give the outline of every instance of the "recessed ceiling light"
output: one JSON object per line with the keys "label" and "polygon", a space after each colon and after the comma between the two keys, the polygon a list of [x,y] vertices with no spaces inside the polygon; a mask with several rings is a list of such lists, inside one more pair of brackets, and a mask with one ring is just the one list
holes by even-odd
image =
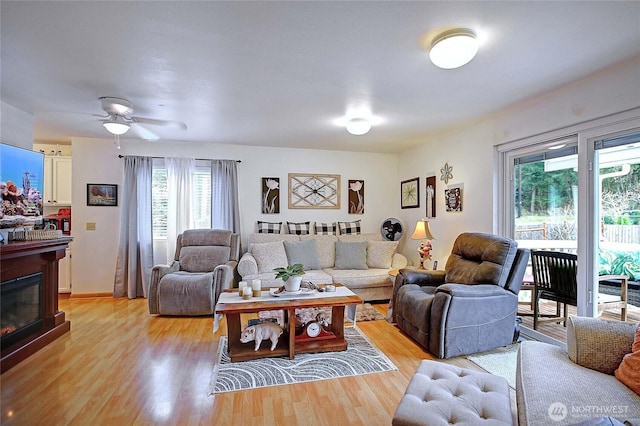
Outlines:
{"label": "recessed ceiling light", "polygon": [[471,61],[475,56],[478,50],[478,45],[475,32],[469,29],[463,28],[457,28],[443,32],[437,36],[433,41],[429,55],[432,62],[437,66],[444,69],[452,69],[460,67]]}
{"label": "recessed ceiling light", "polygon": [[363,135],[369,132],[371,128],[371,124],[369,120],[362,118],[354,118],[349,120],[346,124],[346,128],[349,133],[355,135]]}
{"label": "recessed ceiling light", "polygon": [[566,144],[561,144],[557,145],[548,147],[549,150],[555,150],[560,149],[566,146]]}

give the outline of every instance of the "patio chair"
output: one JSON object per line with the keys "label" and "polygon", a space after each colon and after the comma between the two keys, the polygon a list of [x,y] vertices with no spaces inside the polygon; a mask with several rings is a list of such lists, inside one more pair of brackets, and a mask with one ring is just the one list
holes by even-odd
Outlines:
{"label": "patio chair", "polygon": [[[534,330],[537,330],[538,324],[542,322],[553,322],[558,323],[562,321],[565,328],[568,316],[568,305],[577,306],[577,254],[551,251],[531,250],[531,260],[534,285]],[[616,308],[621,308],[621,320],[626,322],[627,294],[626,288],[627,276],[617,276],[622,282],[621,297],[613,299],[609,296],[599,294],[598,311],[601,312],[605,309]],[[556,301],[556,315],[541,315],[540,310],[540,299]],[[604,276],[599,279],[612,279],[612,276]]]}

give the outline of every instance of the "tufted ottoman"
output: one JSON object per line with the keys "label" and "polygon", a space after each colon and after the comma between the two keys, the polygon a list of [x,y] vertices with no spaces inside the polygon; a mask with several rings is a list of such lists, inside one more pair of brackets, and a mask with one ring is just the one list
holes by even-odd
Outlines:
{"label": "tufted ottoman", "polygon": [[421,362],[395,412],[392,422],[393,426],[422,425],[436,426],[441,425],[513,425],[508,383],[504,378],[487,373],[462,368],[436,361],[425,360]]}

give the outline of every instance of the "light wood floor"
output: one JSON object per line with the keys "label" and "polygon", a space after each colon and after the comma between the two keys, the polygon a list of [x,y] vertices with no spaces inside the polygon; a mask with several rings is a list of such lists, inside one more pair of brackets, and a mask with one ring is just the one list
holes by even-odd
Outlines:
{"label": "light wood floor", "polygon": [[[212,319],[205,317],[195,318],[157,317],[148,315],[146,299],[69,299],[60,301],[60,308],[71,322],[72,331],[0,376],[2,425],[212,425],[390,425],[394,411],[420,361],[434,358],[387,321],[358,322],[358,328],[399,367],[397,371],[315,382],[220,394],[207,396],[208,385],[219,338],[225,331],[224,321],[218,333],[212,333]],[[462,367],[480,369],[462,357],[444,361]],[[515,418],[515,392],[511,391],[512,409]],[[386,312],[386,304],[375,305],[380,312]]]}

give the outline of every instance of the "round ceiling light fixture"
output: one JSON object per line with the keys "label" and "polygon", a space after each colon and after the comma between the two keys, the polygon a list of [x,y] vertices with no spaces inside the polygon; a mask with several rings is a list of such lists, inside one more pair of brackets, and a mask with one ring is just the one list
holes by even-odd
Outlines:
{"label": "round ceiling light fixture", "polygon": [[475,32],[469,29],[461,28],[457,28],[440,33],[433,41],[429,55],[432,62],[437,66],[444,69],[452,69],[460,67],[471,61],[475,56],[478,50],[478,44]]}
{"label": "round ceiling light fixture", "polygon": [[116,115],[112,117],[112,119],[108,121],[104,121],[103,124],[106,130],[115,135],[121,135],[126,133],[130,129],[130,125],[121,117]]}
{"label": "round ceiling light fixture", "polygon": [[369,132],[371,128],[371,124],[369,120],[362,118],[354,118],[349,120],[346,124],[346,128],[349,133],[353,135],[363,135]]}

